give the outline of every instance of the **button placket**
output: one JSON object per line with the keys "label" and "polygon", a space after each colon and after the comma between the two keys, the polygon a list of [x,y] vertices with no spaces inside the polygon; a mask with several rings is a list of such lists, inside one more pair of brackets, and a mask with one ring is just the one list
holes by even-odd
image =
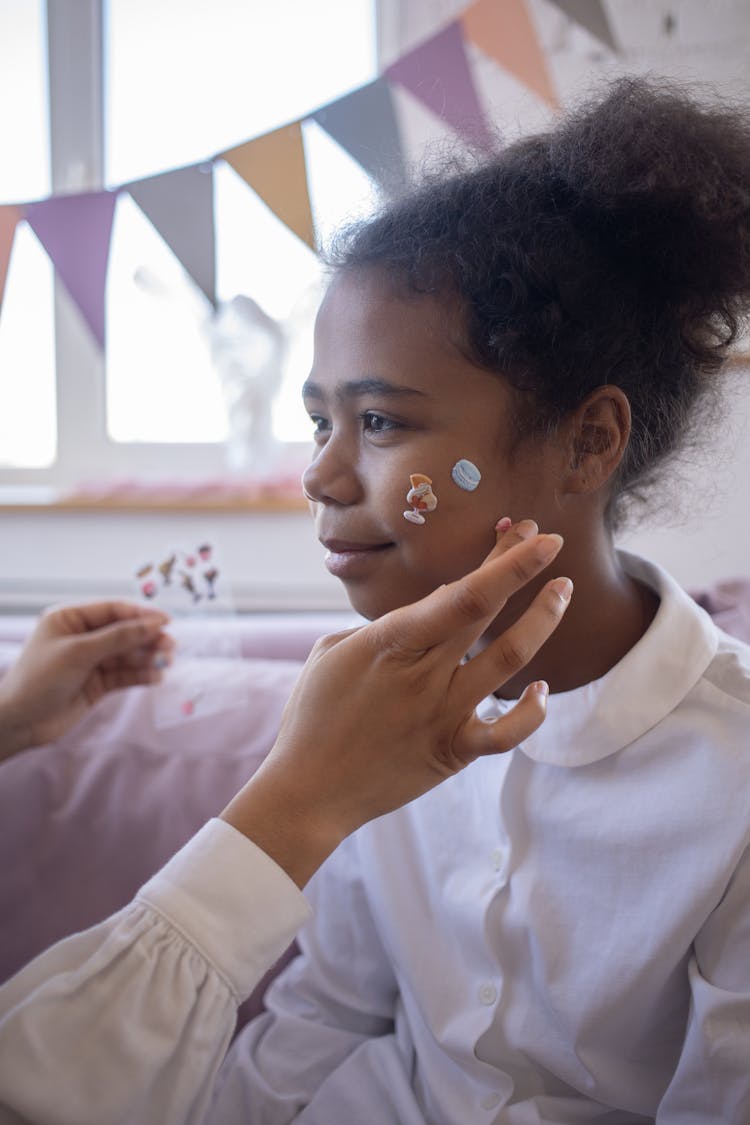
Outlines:
{"label": "button placket", "polygon": [[505,849],[498,846],[490,852],[489,857],[490,865],[495,872],[500,872],[504,869],[506,854]]}
{"label": "button placket", "polygon": [[478,992],[478,996],[480,1003],[486,1006],[492,1005],[496,1002],[498,995],[496,986],[490,981],[486,981],[480,985]]}

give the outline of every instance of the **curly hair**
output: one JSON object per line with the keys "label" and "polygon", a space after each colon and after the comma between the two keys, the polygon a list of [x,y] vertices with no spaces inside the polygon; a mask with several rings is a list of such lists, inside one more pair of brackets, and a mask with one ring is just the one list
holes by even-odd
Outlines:
{"label": "curly hair", "polygon": [[665,458],[681,446],[697,403],[707,395],[737,333],[750,298],[750,124],[741,109],[717,102],[703,104],[672,83],[626,77],[560,119],[553,130],[516,141],[475,166],[429,176],[411,193],[340,233],[327,254],[333,270],[377,264],[410,293],[457,296],[463,312],[465,353],[476,364],[507,379],[519,393],[519,421],[525,434],[548,433],[597,386],[616,384],[628,395],[632,414],[632,437],[619,470],[607,517],[616,524],[622,500],[641,493]]}

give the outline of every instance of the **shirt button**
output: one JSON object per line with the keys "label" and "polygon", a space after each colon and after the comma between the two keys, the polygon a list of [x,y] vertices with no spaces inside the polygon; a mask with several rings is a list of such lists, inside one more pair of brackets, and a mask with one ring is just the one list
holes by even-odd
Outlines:
{"label": "shirt button", "polygon": [[489,857],[492,868],[498,873],[502,868],[504,863],[504,853],[503,849],[498,847],[491,852]]}
{"label": "shirt button", "polygon": [[500,1103],[502,1099],[499,1093],[494,1092],[484,1096],[480,1103],[481,1108],[487,1110],[495,1109]]}
{"label": "shirt button", "polygon": [[487,1005],[493,1004],[497,998],[497,989],[490,983],[484,983],[479,990],[479,999],[482,1004]]}

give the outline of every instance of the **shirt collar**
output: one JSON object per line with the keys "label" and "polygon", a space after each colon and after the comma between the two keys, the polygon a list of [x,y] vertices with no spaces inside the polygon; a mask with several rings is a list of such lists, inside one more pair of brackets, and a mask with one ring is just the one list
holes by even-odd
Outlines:
{"label": "shirt collar", "polygon": [[[672,712],[699,680],[717,651],[718,633],[709,615],[659,566],[624,551],[617,552],[625,572],[652,588],[660,598],[660,605],[648,630],[632,649],[604,677],[573,690],[549,695],[546,722],[518,747],[527,756],[537,762],[566,767],[582,766],[599,761],[638,739]],[[481,717],[489,719],[505,712],[513,702],[489,698],[477,709]]]}

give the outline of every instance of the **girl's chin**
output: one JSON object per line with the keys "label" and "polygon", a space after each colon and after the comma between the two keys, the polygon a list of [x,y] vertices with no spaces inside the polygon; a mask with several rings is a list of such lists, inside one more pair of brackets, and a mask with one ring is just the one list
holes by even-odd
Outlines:
{"label": "girl's chin", "polygon": [[396,590],[378,591],[364,583],[349,582],[345,584],[349,603],[356,612],[368,620],[375,620],[394,610],[411,604],[426,596],[431,592],[429,588],[413,589],[400,588]]}

